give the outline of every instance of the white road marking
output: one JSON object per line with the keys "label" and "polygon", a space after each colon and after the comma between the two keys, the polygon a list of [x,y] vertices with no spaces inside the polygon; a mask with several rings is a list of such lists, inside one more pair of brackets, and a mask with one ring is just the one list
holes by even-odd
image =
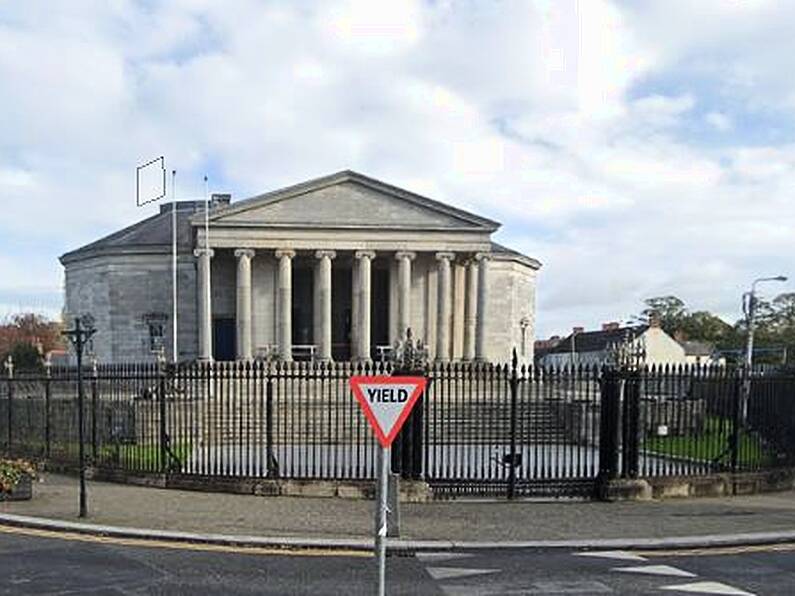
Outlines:
{"label": "white road marking", "polygon": [[616,550],[614,551],[604,551],[582,552],[573,553],[577,556],[615,559],[619,560],[638,561],[646,561],[647,559],[643,556],[625,551]]}
{"label": "white road marking", "polygon": [[474,569],[450,567],[428,567],[427,570],[433,579],[436,580],[452,579],[477,575],[488,574],[499,572],[499,569]]}
{"label": "white road marking", "polygon": [[734,596],[755,596],[754,594],[719,582],[704,581],[687,584],[665,586],[661,587],[662,590],[677,591],[704,594],[716,594]]}
{"label": "white road marking", "polygon": [[613,568],[612,571],[631,573],[672,576],[681,577],[696,577],[696,574],[667,565],[647,565],[644,566]]}
{"label": "white road marking", "polygon": [[418,560],[425,562],[434,562],[451,560],[455,559],[472,557],[472,554],[465,553],[443,552],[419,552],[415,555]]}
{"label": "white road marking", "polygon": [[596,594],[606,594],[613,593],[612,589],[603,583],[595,581],[544,581],[526,585],[491,583],[487,585],[445,584],[440,586],[445,596],[522,596],[537,595],[541,596],[560,595],[583,595],[590,596]]}

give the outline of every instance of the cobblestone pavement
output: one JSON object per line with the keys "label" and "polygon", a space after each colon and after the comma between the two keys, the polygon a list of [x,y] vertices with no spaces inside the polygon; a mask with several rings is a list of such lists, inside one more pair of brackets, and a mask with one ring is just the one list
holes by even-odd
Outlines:
{"label": "cobblestone pavement", "polygon": [[[473,501],[450,501],[401,505],[401,537],[414,540],[515,541],[603,538],[648,538],[795,530],[795,491],[743,497],[688,499],[647,502],[608,503],[576,501],[537,502]],[[266,497],[161,489],[88,481],[89,522],[118,526],[269,537],[286,536],[321,537],[369,537],[372,531],[373,503],[366,501],[314,498]],[[0,502],[0,512],[73,521],[77,519],[78,494],[76,478],[47,474],[34,487],[35,499],[25,502]]]}

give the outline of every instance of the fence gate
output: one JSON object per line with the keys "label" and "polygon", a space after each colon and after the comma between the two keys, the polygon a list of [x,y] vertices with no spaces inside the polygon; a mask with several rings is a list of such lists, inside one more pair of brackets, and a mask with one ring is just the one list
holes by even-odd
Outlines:
{"label": "fence gate", "polygon": [[429,387],[423,403],[425,423],[425,476],[437,496],[590,497],[594,495],[599,467],[599,377],[594,370],[584,369],[561,372],[549,372],[517,365],[515,357],[512,365],[467,365],[448,364],[431,369]]}

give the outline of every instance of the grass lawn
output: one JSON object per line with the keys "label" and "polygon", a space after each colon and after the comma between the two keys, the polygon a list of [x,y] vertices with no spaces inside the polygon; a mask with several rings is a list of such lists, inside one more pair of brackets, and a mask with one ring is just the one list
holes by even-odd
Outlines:
{"label": "grass lawn", "polygon": [[[151,471],[160,471],[160,447],[158,443],[152,444],[134,444],[104,445],[99,448],[98,459],[99,464],[118,464],[125,469]],[[191,444],[187,442],[173,443],[170,447],[170,452],[183,464],[191,454]]]}
{"label": "grass lawn", "polygon": [[[660,437],[652,436],[646,438],[644,445],[646,451],[655,454],[680,457],[703,461],[717,461],[727,465],[731,464],[731,454],[728,448],[732,433],[731,426],[731,421],[717,417],[708,417],[702,432],[697,435]],[[771,463],[774,459],[772,454],[764,448],[760,440],[755,434],[740,431],[740,447],[738,457],[738,462],[740,466],[762,467]]]}

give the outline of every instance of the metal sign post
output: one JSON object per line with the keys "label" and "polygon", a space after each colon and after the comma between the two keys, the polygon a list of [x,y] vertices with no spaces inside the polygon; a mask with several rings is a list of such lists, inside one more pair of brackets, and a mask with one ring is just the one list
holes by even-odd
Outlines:
{"label": "metal sign post", "polygon": [[388,501],[388,481],[390,462],[390,447],[425,388],[428,380],[424,377],[353,376],[350,380],[352,391],[375,434],[381,446],[379,468],[379,495],[375,528],[374,547],[378,570],[378,596],[384,596],[386,579],[386,552]]}
{"label": "metal sign post", "polygon": [[390,448],[382,446],[380,450],[379,495],[380,497],[378,505],[379,510],[378,521],[375,534],[375,552],[378,568],[378,596],[385,596],[386,564],[386,551],[388,504],[388,480],[390,457]]}

